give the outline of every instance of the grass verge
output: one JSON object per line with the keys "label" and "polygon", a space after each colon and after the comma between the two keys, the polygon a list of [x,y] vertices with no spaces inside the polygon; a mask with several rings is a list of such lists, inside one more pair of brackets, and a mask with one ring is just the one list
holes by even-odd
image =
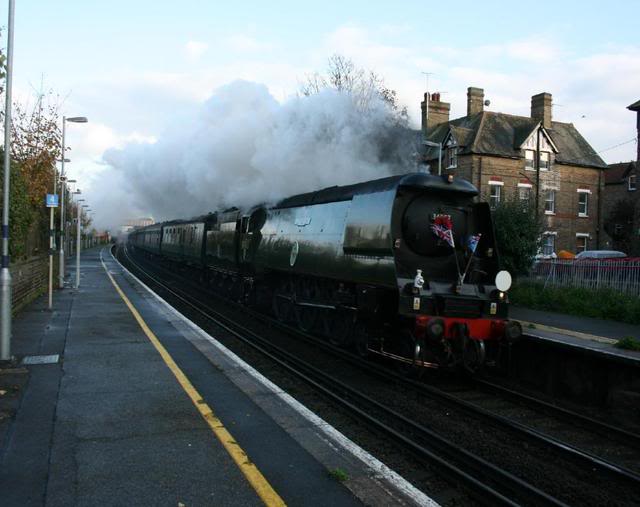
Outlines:
{"label": "grass verge", "polygon": [[581,288],[561,287],[550,287],[544,288],[543,285],[525,282],[519,282],[510,290],[509,295],[511,303],[516,305],[539,310],[545,310],[585,317],[590,317],[611,320],[633,324],[640,324],[640,298],[608,289],[593,290]]}
{"label": "grass verge", "polygon": [[627,336],[617,341],[614,346],[621,349],[636,351],[640,351],[640,340],[637,339],[630,336]]}
{"label": "grass verge", "polygon": [[335,479],[340,482],[344,482],[348,480],[348,476],[347,472],[346,472],[340,468],[336,468],[334,469],[329,471],[329,475]]}

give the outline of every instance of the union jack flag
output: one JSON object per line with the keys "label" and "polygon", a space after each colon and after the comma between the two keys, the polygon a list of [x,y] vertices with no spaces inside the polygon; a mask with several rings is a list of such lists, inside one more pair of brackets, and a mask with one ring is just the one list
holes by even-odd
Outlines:
{"label": "union jack flag", "polygon": [[453,226],[451,218],[449,215],[436,215],[432,224],[431,229],[435,235],[449,244],[453,248],[455,248],[454,237],[453,238],[452,226]]}
{"label": "union jack flag", "polygon": [[480,240],[482,234],[480,233],[481,234],[473,235],[469,236],[467,244],[472,253],[475,253],[475,251],[477,247]]}

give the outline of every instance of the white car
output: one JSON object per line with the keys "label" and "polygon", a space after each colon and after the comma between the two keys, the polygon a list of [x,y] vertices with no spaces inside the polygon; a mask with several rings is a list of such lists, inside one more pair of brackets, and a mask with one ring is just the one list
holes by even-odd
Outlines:
{"label": "white car", "polygon": [[607,250],[587,250],[577,254],[575,258],[578,259],[601,259],[622,258],[627,257],[627,254],[619,251]]}

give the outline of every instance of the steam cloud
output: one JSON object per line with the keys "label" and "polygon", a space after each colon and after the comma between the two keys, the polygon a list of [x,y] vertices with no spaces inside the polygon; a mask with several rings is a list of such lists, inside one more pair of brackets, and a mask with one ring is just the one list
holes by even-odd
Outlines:
{"label": "steam cloud", "polygon": [[125,213],[131,218],[150,214],[157,220],[189,217],[232,206],[247,207],[261,203],[273,203],[284,197],[329,186],[347,184],[415,170],[415,137],[405,128],[400,127],[388,104],[375,98],[364,107],[352,95],[329,90],[307,97],[292,98],[281,104],[272,97],[264,85],[243,81],[236,81],[217,90],[195,116],[168,130],[153,144],[132,143],[119,150],[113,149],[106,152],[103,158],[111,168],[103,176],[120,182],[116,197],[97,204],[99,217],[108,205],[112,228],[120,225]]}

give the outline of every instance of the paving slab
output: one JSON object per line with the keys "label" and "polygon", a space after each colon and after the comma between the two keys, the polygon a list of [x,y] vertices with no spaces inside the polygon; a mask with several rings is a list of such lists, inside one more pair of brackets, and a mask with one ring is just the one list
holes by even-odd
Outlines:
{"label": "paving slab", "polygon": [[[101,252],[118,284],[171,357],[281,498],[288,504],[349,506],[367,504],[412,505],[426,502],[408,500],[380,478],[393,474],[369,471],[360,457],[344,456],[327,437],[322,423],[314,425],[287,414],[281,391],[269,391],[254,381],[233,382],[233,374],[246,377],[248,371],[229,361],[226,369],[211,359],[222,357],[209,339],[193,331],[188,321],[164,307],[109,257],[107,249],[93,249],[84,253],[80,288],[55,292],[53,312],[46,309],[46,298],[39,298],[14,320],[13,351],[17,357],[58,355],[58,361],[23,365],[29,378],[8,431],[0,435],[0,505],[7,506],[128,505],[263,505],[261,499],[211,430],[113,286],[103,266]],[[328,476],[327,463],[345,466],[345,459],[355,472],[351,488]],[[296,431],[305,437],[293,438]],[[410,486],[402,486],[414,494]]]}

